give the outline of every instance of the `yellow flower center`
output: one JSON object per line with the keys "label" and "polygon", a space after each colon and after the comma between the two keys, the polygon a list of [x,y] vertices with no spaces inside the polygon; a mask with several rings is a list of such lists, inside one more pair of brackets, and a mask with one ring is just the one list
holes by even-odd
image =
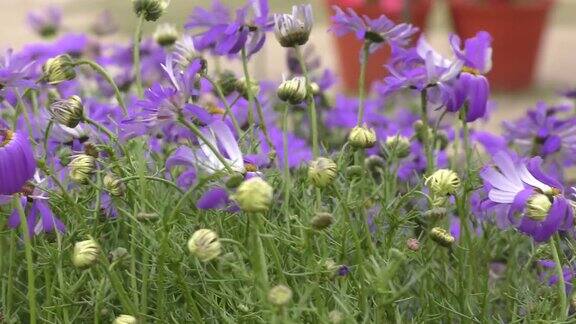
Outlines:
{"label": "yellow flower center", "polygon": [[223,115],[225,114],[225,110],[211,103],[210,102],[207,106],[207,112],[213,115]]}
{"label": "yellow flower center", "polygon": [[0,144],[0,147],[4,147],[5,146],[11,141],[14,136],[14,132],[13,132],[10,130],[0,130],[0,137],[3,136],[3,140]]}
{"label": "yellow flower center", "polygon": [[462,72],[467,73],[469,73],[475,75],[481,75],[481,72],[477,69],[471,67],[465,66],[462,68]]}
{"label": "yellow flower center", "polygon": [[256,172],[257,170],[257,166],[253,164],[249,163],[247,163],[246,162],[245,167],[246,172]]}

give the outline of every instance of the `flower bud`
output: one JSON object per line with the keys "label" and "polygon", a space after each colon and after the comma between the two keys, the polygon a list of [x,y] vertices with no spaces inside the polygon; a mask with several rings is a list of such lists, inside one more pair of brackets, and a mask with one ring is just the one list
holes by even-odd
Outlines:
{"label": "flower bud", "polygon": [[219,240],[218,236],[214,231],[207,229],[200,229],[193,233],[187,244],[189,251],[198,258],[201,262],[207,262],[216,258],[221,254],[221,243]]}
{"label": "flower bud", "polygon": [[322,157],[320,157],[310,162],[308,170],[308,178],[311,183],[315,186],[321,188],[327,187],[329,185],[333,182],[337,174],[337,166],[335,162],[330,159]]}
{"label": "flower bud", "polygon": [[527,203],[527,216],[531,219],[535,221],[543,221],[547,217],[552,204],[550,200],[546,195],[538,193],[534,193],[529,199]]}
{"label": "flower bud", "polygon": [[350,143],[353,147],[365,149],[366,148],[370,148],[374,146],[376,142],[376,134],[374,129],[370,128],[365,124],[362,126],[355,126],[351,131],[349,135],[348,139]]}
{"label": "flower bud", "polygon": [[292,14],[278,14],[274,16],[275,27],[274,31],[276,38],[282,47],[293,47],[303,45],[308,41],[313,25],[312,7],[309,3],[308,5],[297,5],[292,7]]}
{"label": "flower bud", "polygon": [[98,257],[101,251],[99,245],[92,239],[88,239],[90,240],[80,241],[75,244],[72,258],[72,262],[75,267],[80,268],[87,268],[93,265],[98,261]]}
{"label": "flower bud", "polygon": [[429,188],[433,194],[439,196],[454,195],[460,186],[460,180],[456,172],[448,169],[440,169],[436,171],[424,181]]}
{"label": "flower bud", "polygon": [[81,98],[75,95],[63,100],[59,100],[53,103],[49,106],[48,111],[53,120],[62,125],[72,128],[76,127],[84,118],[84,109]]}
{"label": "flower bud", "polygon": [[440,227],[434,227],[430,232],[430,236],[432,240],[433,240],[440,245],[445,247],[449,247],[454,243],[455,239],[453,236],[444,229]]}
{"label": "flower bud", "polygon": [[268,301],[272,304],[276,306],[284,306],[288,304],[291,300],[292,298],[292,290],[288,287],[284,285],[277,285],[269,290],[268,297]]}
{"label": "flower bud", "polygon": [[426,218],[432,218],[433,221],[442,219],[443,218],[447,215],[447,209],[444,207],[435,207],[428,210],[423,213]]}
{"label": "flower bud", "polygon": [[259,177],[254,177],[242,182],[235,193],[232,198],[237,202],[239,206],[243,211],[251,213],[262,212],[266,212],[270,207],[273,197],[273,189],[266,181]]}
{"label": "flower bud", "polygon": [[278,88],[277,93],[278,97],[283,101],[288,102],[294,105],[298,104],[305,100],[307,95],[307,91],[306,80],[304,77],[295,77],[291,79],[283,81]]}
{"label": "flower bud", "polygon": [[386,150],[390,153],[393,152],[396,157],[401,159],[406,157],[410,154],[410,150],[411,146],[410,141],[407,137],[398,135],[394,136],[390,136],[386,138],[385,145]]}
{"label": "flower bud", "polygon": [[346,176],[350,179],[358,178],[362,176],[364,172],[364,168],[358,165],[350,165],[352,166],[348,166],[345,171]]}
{"label": "flower bud", "polygon": [[227,96],[236,90],[236,84],[238,81],[235,74],[233,72],[229,71],[225,71],[220,74],[217,82],[224,96]]}
{"label": "flower bud", "polygon": [[103,179],[103,183],[104,187],[112,196],[117,196],[115,197],[121,196],[124,194],[125,190],[125,186],[123,182],[117,177],[113,174],[111,173],[107,173],[104,177]]}
{"label": "flower bud", "polygon": [[164,24],[159,24],[156,28],[154,32],[153,37],[157,44],[163,47],[168,47],[174,44],[178,39],[179,35],[177,30],[175,26],[167,23],[162,23]]}
{"label": "flower bud", "polygon": [[132,0],[133,5],[133,9],[137,16],[143,16],[145,20],[150,21],[156,21],[163,13],[169,4],[169,0]]}
{"label": "flower bud", "polygon": [[[426,135],[425,130],[426,130],[424,124],[422,120],[418,120],[413,123],[413,128],[415,132],[416,137],[418,141],[423,142],[424,140],[424,136]],[[430,140],[432,139],[433,135],[433,131],[429,126],[427,129],[428,133],[427,135]]]}
{"label": "flower bud", "polygon": [[329,320],[331,324],[339,324],[343,322],[345,318],[343,313],[337,310],[333,310],[329,312],[328,317]]}
{"label": "flower bud", "polygon": [[71,179],[76,182],[81,184],[85,184],[91,175],[95,172],[96,164],[96,159],[92,156],[85,154],[80,154],[75,156],[73,160],[69,164],[70,171],[69,174]]}
{"label": "flower bud", "polygon": [[406,241],[406,245],[409,250],[414,251],[418,251],[420,247],[420,243],[418,239],[414,238],[410,238]]}
{"label": "flower bud", "polygon": [[94,144],[90,142],[86,142],[85,144],[84,142],[84,153],[95,158],[98,158],[100,153],[98,147]]}
{"label": "flower bud", "polygon": [[124,314],[119,315],[121,316],[116,317],[116,318],[113,322],[113,324],[136,324],[138,323],[137,319],[133,316]]}
{"label": "flower bud", "polygon": [[228,189],[232,189],[236,188],[243,182],[245,177],[244,176],[242,173],[236,172],[231,175],[228,178],[225,183],[225,184]]}
{"label": "flower bud", "polygon": [[367,169],[371,172],[375,172],[379,169],[383,169],[384,168],[386,164],[385,160],[381,157],[377,155],[370,155],[364,160],[364,164]]}
{"label": "flower bud", "polygon": [[127,249],[122,247],[118,247],[110,252],[108,255],[108,258],[109,262],[120,262],[122,261],[130,258],[130,255]]}
{"label": "flower bud", "polygon": [[65,81],[74,79],[76,77],[76,73],[74,67],[74,63],[71,57],[67,54],[63,54],[52,58],[48,59],[42,68],[43,78],[47,83],[52,85],[60,83]]}
{"label": "flower bud", "polygon": [[436,140],[439,144],[439,149],[441,150],[445,150],[450,142],[449,141],[448,135],[443,131],[438,131],[436,135]]}
{"label": "flower bud", "polygon": [[313,229],[318,230],[323,230],[327,228],[333,224],[334,222],[334,218],[332,214],[330,213],[322,212],[318,212],[311,220],[311,224]]}
{"label": "flower bud", "polygon": [[259,93],[260,89],[258,82],[254,80],[250,80],[250,88],[248,88],[245,78],[236,79],[235,90],[246,99],[250,98],[249,97],[248,93],[248,89],[254,97]]}

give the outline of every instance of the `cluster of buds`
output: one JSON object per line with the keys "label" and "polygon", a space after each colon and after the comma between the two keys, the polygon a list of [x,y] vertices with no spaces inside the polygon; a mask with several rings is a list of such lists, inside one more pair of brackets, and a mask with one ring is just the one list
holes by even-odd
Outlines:
{"label": "cluster of buds", "polygon": [[72,180],[80,184],[86,184],[91,175],[95,172],[96,166],[96,160],[93,156],[85,154],[77,154],[68,165],[70,169],[69,175]]}
{"label": "cluster of buds", "polygon": [[52,85],[61,83],[62,82],[74,79],[76,76],[75,67],[73,59],[67,54],[64,54],[48,59],[45,63],[42,68],[43,76],[43,80]]}
{"label": "cluster of buds", "polygon": [[283,101],[288,102],[294,105],[299,104],[305,100],[307,96],[307,88],[306,79],[303,77],[295,77],[291,79],[283,81],[278,88],[277,95],[279,99]]}
{"label": "cluster of buds", "polygon": [[176,28],[173,24],[164,23],[158,25],[155,30],[153,36],[154,39],[157,44],[163,47],[167,47],[171,46],[178,40],[179,36],[178,30]]}
{"label": "cluster of buds", "polygon": [[315,186],[320,188],[324,188],[328,186],[333,182],[337,175],[337,167],[336,163],[332,160],[327,158],[320,157],[310,162],[308,169],[308,178],[311,183]]}
{"label": "cluster of buds", "polygon": [[355,148],[364,149],[373,147],[376,143],[377,139],[374,129],[370,128],[365,124],[361,126],[355,126],[351,131],[348,138],[349,143]]}
{"label": "cluster of buds", "polygon": [[238,204],[241,210],[250,213],[266,212],[270,207],[273,197],[273,189],[266,181],[259,177],[254,177],[242,182],[238,187],[236,192],[232,197]]}
{"label": "cluster of buds", "polygon": [[91,266],[96,263],[101,252],[100,247],[97,242],[92,239],[88,239],[90,240],[80,241],[75,244],[72,258],[72,262],[75,267],[82,268],[87,268]]}
{"label": "cluster of buds", "polygon": [[201,229],[194,232],[192,236],[189,240],[187,244],[188,249],[190,253],[196,256],[199,260],[203,262],[207,262],[212,260],[218,257],[221,253],[222,246],[218,236],[214,231],[207,229]]}
{"label": "cluster of buds", "polygon": [[132,0],[134,12],[135,12],[137,16],[143,16],[145,20],[150,21],[156,21],[162,15],[169,4],[169,0]]}
{"label": "cluster of buds", "polygon": [[71,128],[75,128],[84,118],[84,109],[81,98],[75,95],[63,100],[58,100],[52,103],[48,108],[48,112],[54,121],[60,124]]}

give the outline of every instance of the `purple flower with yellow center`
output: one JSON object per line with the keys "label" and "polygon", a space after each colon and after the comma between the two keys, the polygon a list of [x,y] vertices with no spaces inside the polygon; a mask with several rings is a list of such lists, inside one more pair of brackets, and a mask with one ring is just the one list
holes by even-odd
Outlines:
{"label": "purple flower with yellow center", "polygon": [[11,195],[21,191],[23,187],[34,175],[36,164],[31,145],[26,136],[20,133],[5,129],[0,129],[0,194],[5,195]]}
{"label": "purple flower with yellow center", "polygon": [[225,55],[236,54],[245,48],[248,55],[255,53],[261,49],[265,41],[266,32],[271,30],[274,25],[273,21],[269,15],[269,9],[267,0],[249,0],[247,4],[236,11],[236,16],[233,18],[230,10],[217,1],[213,3],[211,10],[196,7],[185,25],[185,29],[196,30],[201,30],[201,32],[195,35],[196,46],[198,50],[211,49],[218,55]]}
{"label": "purple flower with yellow center", "polygon": [[573,209],[568,200],[564,197],[562,185],[556,180],[543,173],[541,169],[542,160],[538,157],[522,160],[505,151],[501,151],[493,156],[494,165],[485,167],[480,174],[483,180],[488,197],[482,204],[484,210],[497,209],[504,207],[509,222],[517,227],[519,231],[528,235],[538,242],[546,241],[559,230],[566,230],[573,227]]}
{"label": "purple flower with yellow center", "polygon": [[60,9],[54,6],[50,6],[39,11],[31,12],[28,15],[28,23],[36,33],[43,37],[51,37],[57,34],[61,27],[62,13]]}
{"label": "purple flower with yellow center", "polygon": [[368,43],[370,53],[374,52],[383,46],[387,43],[403,46],[407,45],[412,37],[419,29],[407,23],[396,24],[384,15],[374,19],[364,16],[360,17],[353,9],[347,8],[345,13],[341,8],[334,6],[335,15],[331,17],[332,23],[330,30],[338,37],[343,36],[349,33],[354,33],[357,38]]}

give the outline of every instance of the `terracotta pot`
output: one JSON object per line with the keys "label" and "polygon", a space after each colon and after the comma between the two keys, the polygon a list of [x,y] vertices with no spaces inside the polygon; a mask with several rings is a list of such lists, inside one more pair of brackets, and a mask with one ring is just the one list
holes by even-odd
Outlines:
{"label": "terracotta pot", "polygon": [[528,1],[522,4],[491,0],[487,3],[467,0],[449,0],[455,29],[457,34],[464,38],[471,37],[481,30],[488,31],[493,37],[493,69],[488,75],[492,88],[503,90],[517,90],[528,87],[532,84],[543,32],[545,29],[547,16],[555,0],[540,0]]}
{"label": "terracotta pot", "polygon": [[[340,64],[340,73],[345,89],[352,92],[358,90],[358,83],[360,66],[359,59],[362,42],[357,39],[354,34],[350,33],[342,37],[335,38],[336,47]],[[328,0],[327,2],[330,8],[330,16],[334,14],[332,6],[336,5],[344,9],[348,7],[354,9],[360,16],[365,15],[371,18],[377,18],[382,15],[385,15],[392,20],[396,22],[402,22],[404,16],[402,3],[398,1],[382,1],[378,2],[358,0]],[[370,55],[367,66],[366,73],[366,87],[369,88],[373,81],[381,79],[388,74],[384,65],[390,57],[390,50],[387,46]],[[410,6],[409,14],[411,22],[421,30],[425,27],[427,18],[429,14],[431,6],[431,0],[409,0]]]}

